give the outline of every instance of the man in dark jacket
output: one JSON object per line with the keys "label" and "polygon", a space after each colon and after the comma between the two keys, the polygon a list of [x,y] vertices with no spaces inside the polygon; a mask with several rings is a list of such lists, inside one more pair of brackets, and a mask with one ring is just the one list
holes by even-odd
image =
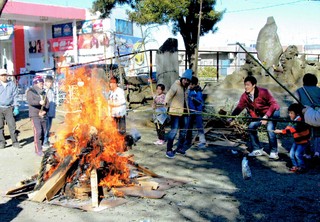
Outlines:
{"label": "man in dark jacket", "polygon": [[44,81],[41,76],[36,76],[33,80],[33,85],[27,92],[27,99],[29,106],[29,116],[31,119],[33,127],[34,133],[34,137],[35,151],[38,156],[43,156],[42,146],[43,144],[44,139],[44,135],[46,131],[46,120],[47,122],[46,112],[48,111],[49,105],[48,99],[46,98],[44,88]]}
{"label": "man in dark jacket", "polygon": [[5,69],[0,69],[0,99],[1,97],[0,104],[0,147],[1,149],[5,148],[5,143],[6,143],[4,135],[4,124],[6,119],[6,123],[7,122],[12,142],[12,147],[17,148],[22,148],[22,147],[18,141],[17,137],[16,128],[16,123],[14,117],[15,116],[19,114],[18,93],[18,89],[17,85],[13,82],[12,81],[8,81],[7,70]]}
{"label": "man in dark jacket", "polygon": [[237,106],[232,113],[232,116],[240,114],[245,108],[252,118],[264,118],[260,121],[254,120],[249,124],[248,129],[252,147],[253,151],[248,156],[259,156],[263,155],[263,149],[260,144],[258,137],[257,129],[262,125],[267,125],[268,136],[270,149],[270,153],[269,158],[275,160],[279,159],[278,152],[278,148],[276,135],[274,132],[276,126],[276,122],[266,120],[269,118],[275,119],[280,117],[280,106],[272,95],[267,89],[256,86],[257,82],[256,78],[253,76],[247,76],[244,80],[245,92],[241,95],[240,100]]}

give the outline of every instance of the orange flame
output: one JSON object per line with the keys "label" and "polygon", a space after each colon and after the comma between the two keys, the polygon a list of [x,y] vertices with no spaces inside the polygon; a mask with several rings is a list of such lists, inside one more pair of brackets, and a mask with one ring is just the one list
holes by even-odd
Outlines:
{"label": "orange flame", "polygon": [[[66,90],[68,88],[66,100],[64,104],[64,108],[67,112],[63,128],[57,134],[57,141],[54,145],[58,156],[62,159],[70,155],[74,158],[77,158],[83,150],[90,146],[91,150],[86,156],[85,162],[90,164],[87,170],[100,167],[101,162],[106,162],[109,168],[107,177],[101,179],[99,185],[110,187],[123,185],[129,183],[129,170],[127,166],[128,158],[121,156],[124,151],[124,137],[118,131],[115,123],[109,113],[108,101],[104,96],[108,87],[106,82],[94,76],[90,76],[85,68],[79,68],[73,72],[69,71],[64,83]],[[90,175],[88,171],[86,175]]]}

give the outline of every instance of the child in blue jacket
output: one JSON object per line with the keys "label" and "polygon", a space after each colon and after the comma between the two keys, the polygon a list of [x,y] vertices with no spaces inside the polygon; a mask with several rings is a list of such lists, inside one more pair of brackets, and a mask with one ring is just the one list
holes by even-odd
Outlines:
{"label": "child in blue jacket", "polygon": [[191,147],[192,139],[192,133],[193,129],[194,121],[196,122],[196,130],[198,131],[199,141],[198,148],[205,148],[206,146],[206,141],[204,133],[203,124],[202,114],[203,108],[203,96],[201,87],[198,84],[198,78],[194,76],[192,76],[191,82],[189,86],[188,97],[188,103],[190,111],[190,115],[187,134],[186,136],[186,140],[184,148],[184,150],[186,150]]}

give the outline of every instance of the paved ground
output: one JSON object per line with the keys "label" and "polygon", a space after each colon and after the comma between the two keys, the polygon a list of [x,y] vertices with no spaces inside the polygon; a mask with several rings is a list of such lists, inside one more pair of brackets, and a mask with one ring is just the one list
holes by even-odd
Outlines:
{"label": "paved ground", "polygon": [[[98,212],[90,212],[42,203],[37,203],[22,199],[12,199],[4,196],[5,192],[15,187],[18,182],[36,174],[39,168],[41,159],[34,154],[33,137],[30,122],[27,118],[23,118],[18,121],[18,127],[21,132],[20,139],[24,147],[20,149],[14,149],[9,146],[5,149],[0,151],[0,222],[15,221],[41,222],[52,221],[86,222],[91,221],[115,221],[119,222],[126,221],[203,221],[319,221],[320,215],[320,171],[319,166],[314,166],[307,174],[297,175],[289,172],[286,166],[289,161],[287,152],[284,148],[280,149],[280,161],[271,161],[265,156],[249,160],[253,176],[251,180],[243,180],[241,172],[242,155],[231,155],[229,147],[210,146],[204,150],[193,148],[189,150],[186,156],[178,156],[174,159],[167,159],[164,155],[166,146],[156,146],[152,144],[156,137],[155,129],[147,124],[140,124],[148,117],[140,113],[129,113],[128,120],[129,128],[136,128],[142,133],[142,138],[131,152],[135,155],[135,161],[157,173],[168,178],[189,180],[189,183],[169,189],[163,199],[128,198],[129,202],[123,205]],[[61,117],[55,120],[54,131],[63,126]],[[11,143],[10,138],[6,142]]]}

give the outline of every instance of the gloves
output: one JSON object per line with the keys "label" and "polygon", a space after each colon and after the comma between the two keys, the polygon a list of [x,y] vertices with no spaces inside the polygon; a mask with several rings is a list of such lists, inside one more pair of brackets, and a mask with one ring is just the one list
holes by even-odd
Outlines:
{"label": "gloves", "polygon": [[17,116],[19,113],[19,108],[17,107],[15,107],[13,111],[13,116]]}
{"label": "gloves", "polygon": [[42,105],[46,104],[45,103],[45,101],[44,100],[40,100],[39,104]]}

